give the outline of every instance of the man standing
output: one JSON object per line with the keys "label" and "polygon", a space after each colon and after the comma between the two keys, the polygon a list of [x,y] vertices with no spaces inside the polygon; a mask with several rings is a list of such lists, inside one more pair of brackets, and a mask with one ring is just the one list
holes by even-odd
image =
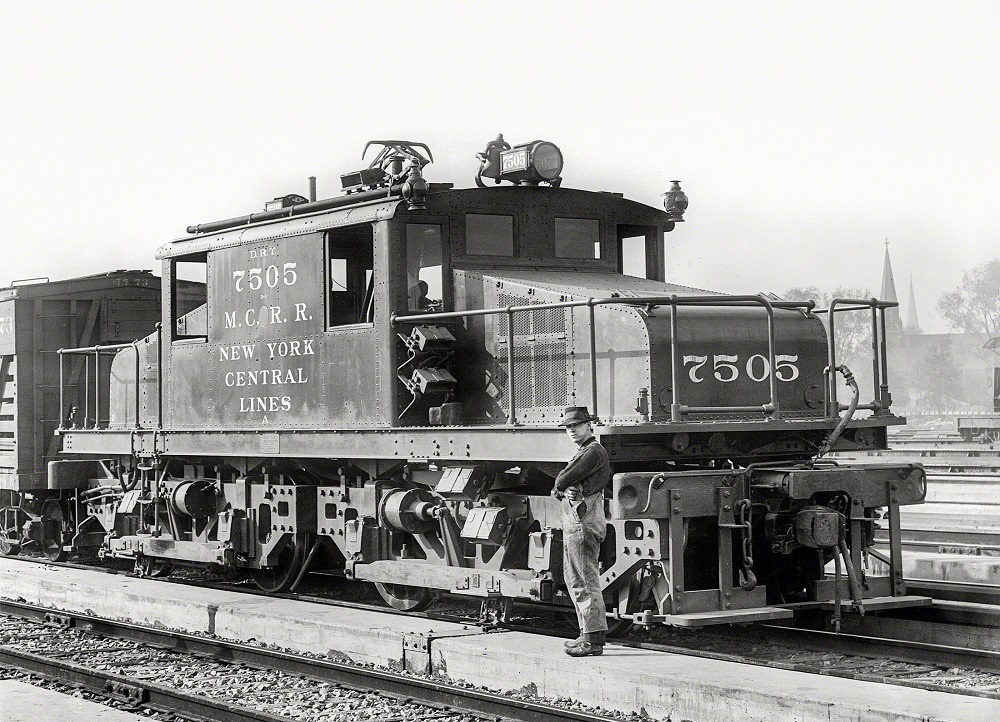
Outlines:
{"label": "man standing", "polygon": [[580,637],[566,643],[566,653],[575,657],[602,655],[607,627],[606,610],[602,592],[598,562],[601,544],[606,536],[606,521],[604,509],[604,491],[611,481],[610,464],[606,450],[594,437],[591,424],[596,418],[591,416],[587,407],[566,407],[561,425],[578,447],[578,451],[556,478],[552,495],[561,500],[562,533],[564,553],[563,574],[577,614],[581,632]]}

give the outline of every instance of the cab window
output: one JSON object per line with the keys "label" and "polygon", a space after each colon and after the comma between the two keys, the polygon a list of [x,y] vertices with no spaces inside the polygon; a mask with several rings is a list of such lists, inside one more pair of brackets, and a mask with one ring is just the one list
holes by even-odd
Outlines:
{"label": "cab window", "polygon": [[407,310],[414,313],[438,311],[442,310],[444,293],[443,284],[443,249],[442,230],[440,225],[412,223],[406,225],[407,273]]}
{"label": "cab window", "polygon": [[513,257],[514,253],[514,231],[513,216],[494,214],[476,214],[470,213],[465,215],[466,233],[466,253],[470,255],[488,255]]}
{"label": "cab window", "polygon": [[601,259],[600,236],[600,221],[595,219],[565,218],[554,218],[555,257],[560,258]]}
{"label": "cab window", "polygon": [[635,235],[621,238],[619,262],[620,272],[625,275],[643,278],[647,277],[646,244],[646,238],[642,235]]}
{"label": "cab window", "polygon": [[177,258],[172,263],[171,302],[172,340],[200,339],[205,340],[208,334],[207,292],[208,264],[207,252]]}
{"label": "cab window", "polygon": [[326,245],[327,328],[364,323],[372,323],[374,318],[374,255],[373,230],[370,225],[328,232]]}

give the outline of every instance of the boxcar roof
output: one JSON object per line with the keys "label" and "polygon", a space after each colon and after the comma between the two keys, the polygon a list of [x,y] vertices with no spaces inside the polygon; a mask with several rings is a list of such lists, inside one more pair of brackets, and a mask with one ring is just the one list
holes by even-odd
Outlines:
{"label": "boxcar roof", "polygon": [[77,293],[82,293],[111,288],[128,286],[158,288],[160,279],[149,270],[118,270],[110,272],[53,281],[45,280],[0,288],[0,300],[39,298]]}

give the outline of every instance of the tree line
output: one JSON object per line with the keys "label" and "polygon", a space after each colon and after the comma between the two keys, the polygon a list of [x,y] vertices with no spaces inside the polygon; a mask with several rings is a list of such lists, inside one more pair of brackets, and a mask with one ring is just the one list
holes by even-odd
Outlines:
{"label": "tree line", "polygon": [[[940,297],[935,308],[951,330],[965,336],[889,336],[889,379],[894,398],[893,408],[908,413],[934,413],[992,408],[993,378],[991,367],[1000,367],[1000,257],[966,271],[958,287]],[[873,392],[871,361],[871,325],[869,313],[857,312],[837,313],[836,326],[837,358],[849,366],[858,378],[863,404]],[[815,300],[818,308],[827,308],[832,298],[872,298],[871,289],[839,286],[828,293],[814,286],[788,288],[782,295],[787,300]],[[966,363],[968,355],[974,355],[979,363]],[[828,323],[827,314],[822,314],[823,323]]]}

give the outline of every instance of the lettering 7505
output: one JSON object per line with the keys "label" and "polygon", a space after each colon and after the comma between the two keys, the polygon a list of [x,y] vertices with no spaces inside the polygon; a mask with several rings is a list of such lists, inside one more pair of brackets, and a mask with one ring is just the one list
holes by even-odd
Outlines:
{"label": "lettering 7505", "polygon": [[[702,370],[709,363],[709,355],[684,355],[683,360],[684,367],[688,367],[688,375],[693,383],[701,383],[707,378],[707,374],[710,370],[715,379],[723,383],[733,383],[744,373],[754,382],[762,382],[770,376],[771,369],[768,358],[761,354],[753,354],[742,364],[737,354],[714,354],[712,358],[712,365],[710,369]],[[796,364],[799,355],[775,355],[775,374],[778,381],[790,382],[799,377],[799,370]]]}
{"label": "lettering 7505", "polygon": [[296,262],[283,263],[283,269],[279,269],[276,265],[271,265],[264,268],[252,268],[246,271],[240,270],[232,271],[235,282],[235,290],[241,293],[244,289],[244,281],[246,287],[253,291],[258,290],[265,284],[270,288],[275,288],[280,284],[291,286],[297,282]]}

